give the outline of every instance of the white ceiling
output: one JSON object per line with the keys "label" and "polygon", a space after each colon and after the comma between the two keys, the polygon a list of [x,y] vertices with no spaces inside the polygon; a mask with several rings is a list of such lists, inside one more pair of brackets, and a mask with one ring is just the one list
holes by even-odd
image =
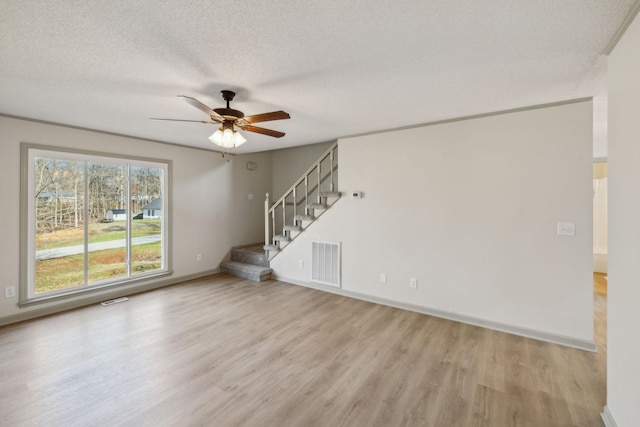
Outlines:
{"label": "white ceiling", "polygon": [[215,149],[207,138],[215,128],[206,124],[150,121],[150,117],[207,120],[207,116],[175,95],[193,96],[213,108],[224,106],[219,90],[232,89],[238,93],[231,106],[248,115],[283,109],[291,114],[291,119],[259,125],[288,133],[281,140],[245,132],[248,142],[235,152],[253,152],[333,140],[339,137],[441,120],[596,95],[601,85],[602,55],[636,0],[428,0],[305,0],[142,1],[138,0],[84,1],[3,0],[0,15],[0,113],[204,148]]}

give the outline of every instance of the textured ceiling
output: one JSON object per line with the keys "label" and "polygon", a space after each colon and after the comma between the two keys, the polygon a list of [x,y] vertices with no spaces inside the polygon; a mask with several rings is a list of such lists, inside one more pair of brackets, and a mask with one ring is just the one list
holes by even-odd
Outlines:
{"label": "textured ceiling", "polygon": [[213,108],[224,106],[219,90],[232,89],[238,93],[231,106],[249,115],[283,109],[291,114],[290,120],[267,123],[263,126],[288,133],[281,140],[245,132],[248,142],[235,152],[252,152],[333,140],[339,137],[483,113],[596,95],[603,69],[601,56],[634,4],[634,0],[497,0],[487,1],[465,0],[249,1],[141,1],[137,0],[79,1],[2,0],[0,16],[0,113],[204,148],[214,148],[207,138],[215,129],[212,125],[149,121],[149,117],[207,120],[206,115],[175,96],[193,96]]}

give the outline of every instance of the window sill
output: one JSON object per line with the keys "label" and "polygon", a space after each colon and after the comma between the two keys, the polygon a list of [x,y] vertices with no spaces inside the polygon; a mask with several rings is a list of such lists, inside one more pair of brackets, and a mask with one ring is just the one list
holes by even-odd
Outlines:
{"label": "window sill", "polygon": [[163,271],[161,272],[147,274],[143,276],[132,278],[128,278],[125,280],[87,287],[78,288],[53,294],[38,296],[22,300],[18,304],[19,309],[47,303],[64,301],[78,296],[94,294],[95,293],[127,287],[160,278],[172,275],[173,271]]}

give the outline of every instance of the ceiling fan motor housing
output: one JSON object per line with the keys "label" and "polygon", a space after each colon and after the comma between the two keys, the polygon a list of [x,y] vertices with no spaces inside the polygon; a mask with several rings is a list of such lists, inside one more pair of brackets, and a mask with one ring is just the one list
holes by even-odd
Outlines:
{"label": "ceiling fan motor housing", "polygon": [[239,119],[244,117],[244,113],[238,110],[233,109],[229,108],[218,108],[213,110],[221,116],[228,120],[234,120]]}

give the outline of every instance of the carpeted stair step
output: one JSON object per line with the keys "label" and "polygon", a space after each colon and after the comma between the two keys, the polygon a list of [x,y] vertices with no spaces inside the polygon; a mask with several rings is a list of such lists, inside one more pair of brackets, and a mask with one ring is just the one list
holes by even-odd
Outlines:
{"label": "carpeted stair step", "polygon": [[317,209],[327,209],[327,205],[323,203],[315,203],[307,205],[307,208],[310,209],[316,210]]}
{"label": "carpeted stair step", "polygon": [[252,264],[264,267],[269,267],[269,260],[262,245],[257,245],[253,246],[233,249],[231,252],[231,260],[245,263]]}
{"label": "carpeted stair step", "polygon": [[273,237],[274,242],[286,242],[290,241],[290,237],[286,235],[277,235]]}
{"label": "carpeted stair step", "polygon": [[314,216],[312,215],[295,215],[294,218],[295,221],[312,221],[314,220]]}
{"label": "carpeted stair step", "polygon": [[272,251],[276,252],[280,250],[279,245],[275,244],[266,244],[268,245],[264,245],[263,248],[266,251]]}
{"label": "carpeted stair step", "polygon": [[302,227],[298,225],[285,225],[284,228],[285,231],[292,232],[300,232],[302,231]]}
{"label": "carpeted stair step", "polygon": [[321,195],[321,197],[328,198],[337,198],[341,197],[341,192],[337,191],[324,191],[320,193]]}
{"label": "carpeted stair step", "polygon": [[272,269],[261,266],[235,261],[223,261],[220,266],[221,272],[228,274],[230,274],[247,279],[259,282],[269,280],[271,277]]}

